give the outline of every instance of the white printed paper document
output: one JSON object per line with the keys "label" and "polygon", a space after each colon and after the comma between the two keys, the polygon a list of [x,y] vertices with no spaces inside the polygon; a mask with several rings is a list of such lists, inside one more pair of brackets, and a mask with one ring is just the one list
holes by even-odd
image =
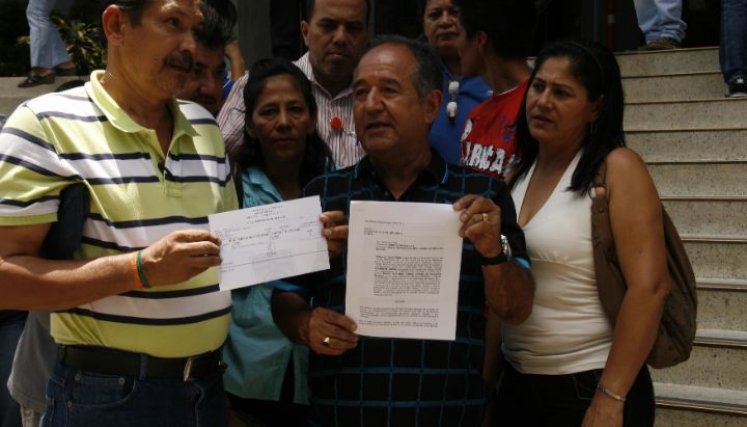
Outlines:
{"label": "white printed paper document", "polygon": [[210,230],[221,238],[220,290],[229,290],[316,271],[329,269],[329,262],[326,239],[322,237],[322,224],[319,219],[322,211],[319,196],[313,196],[289,201],[259,206],[211,215],[208,217]]}
{"label": "white printed paper document", "polygon": [[455,340],[459,279],[463,239],[457,234],[461,224],[451,204],[352,201],[350,208],[346,295],[346,315],[357,322],[357,334],[378,337],[449,340]]}

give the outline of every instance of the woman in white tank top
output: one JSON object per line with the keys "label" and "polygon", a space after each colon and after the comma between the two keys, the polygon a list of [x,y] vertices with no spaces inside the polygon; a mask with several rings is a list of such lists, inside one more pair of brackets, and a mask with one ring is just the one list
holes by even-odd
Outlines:
{"label": "woman in white tank top", "polygon": [[[498,414],[504,426],[652,426],[654,417],[653,387],[644,362],[654,342],[663,304],[669,289],[659,197],[641,157],[623,146],[623,98],[619,68],[613,55],[598,43],[565,41],[549,45],[539,54],[517,125],[517,139],[522,159],[511,192],[519,213],[518,220],[524,230],[536,285],[532,316],[518,326],[503,325],[504,370],[498,393]],[[603,160],[607,165],[607,189],[613,233],[628,291],[614,327],[610,325],[598,299],[591,238],[591,190],[593,178]]]}

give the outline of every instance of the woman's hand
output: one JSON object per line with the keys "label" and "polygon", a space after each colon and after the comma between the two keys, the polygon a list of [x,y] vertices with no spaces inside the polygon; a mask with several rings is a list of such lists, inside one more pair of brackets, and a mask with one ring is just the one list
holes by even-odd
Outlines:
{"label": "woman's hand", "polygon": [[623,427],[623,414],[624,402],[618,401],[606,396],[599,392],[597,392],[592,400],[583,420],[582,427]]}

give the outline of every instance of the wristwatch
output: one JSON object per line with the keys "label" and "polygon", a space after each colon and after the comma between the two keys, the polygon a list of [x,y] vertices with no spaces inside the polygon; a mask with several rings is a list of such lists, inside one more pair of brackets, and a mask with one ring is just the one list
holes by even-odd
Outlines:
{"label": "wristwatch", "polygon": [[485,266],[488,265],[498,265],[506,262],[511,259],[511,248],[508,240],[505,235],[501,234],[500,239],[502,251],[499,255],[492,257],[481,257],[481,265]]}

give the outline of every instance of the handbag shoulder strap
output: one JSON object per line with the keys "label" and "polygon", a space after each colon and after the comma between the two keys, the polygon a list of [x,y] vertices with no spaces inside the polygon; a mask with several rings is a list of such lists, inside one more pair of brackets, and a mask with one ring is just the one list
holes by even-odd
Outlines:
{"label": "handbag shoulder strap", "polygon": [[607,187],[606,182],[606,160],[603,160],[599,167],[595,176],[593,180],[593,187],[601,187],[605,189],[605,191]]}
{"label": "handbag shoulder strap", "polygon": [[609,206],[607,198],[605,177],[606,171],[606,162],[602,161],[593,180],[594,189],[592,198],[591,215],[593,253],[597,287],[601,305],[609,320],[611,325],[615,324],[622,301],[627,288],[621,270],[617,261],[617,255],[609,215]]}

